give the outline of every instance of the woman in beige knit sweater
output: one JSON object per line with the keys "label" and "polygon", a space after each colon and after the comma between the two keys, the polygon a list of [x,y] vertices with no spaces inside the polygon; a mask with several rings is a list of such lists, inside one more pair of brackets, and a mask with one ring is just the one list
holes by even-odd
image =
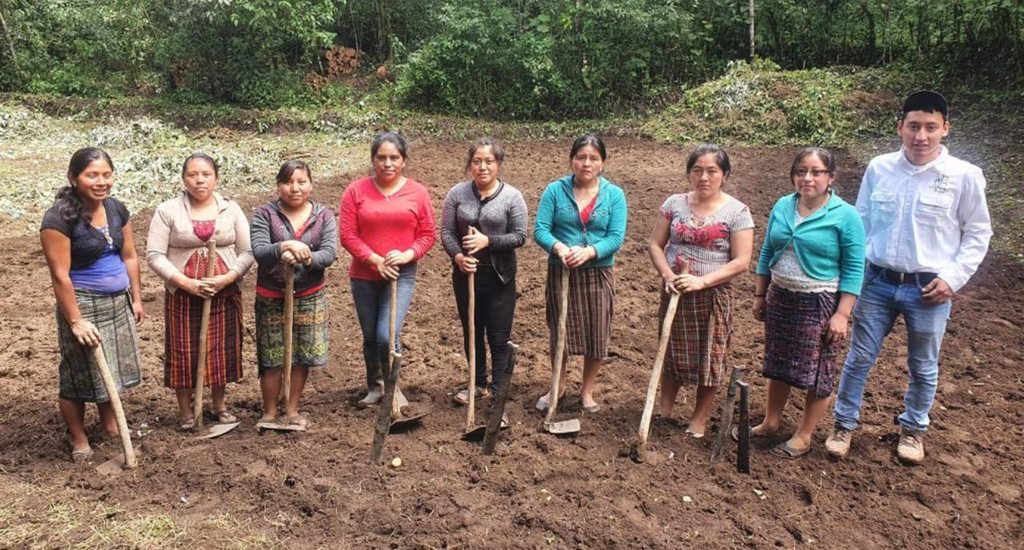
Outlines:
{"label": "woman in beige knit sweater", "polygon": [[[214,414],[219,422],[232,422],[237,420],[224,403],[226,383],[238,381],[242,375],[242,305],[239,281],[255,262],[251,249],[248,220],[239,205],[215,193],[219,173],[215,161],[204,153],[190,155],[184,162],[182,175],[185,191],[182,195],[161,204],[152,217],[147,243],[147,262],[151,269],[165,281],[165,335],[164,384],[175,390],[178,403],[180,427],[184,430],[193,429],[192,408],[193,376],[197,368],[200,321],[204,299],[211,298],[211,313],[208,334],[207,367],[203,377],[204,385],[212,388]],[[207,278],[207,242],[212,238],[216,242],[215,275]]]}

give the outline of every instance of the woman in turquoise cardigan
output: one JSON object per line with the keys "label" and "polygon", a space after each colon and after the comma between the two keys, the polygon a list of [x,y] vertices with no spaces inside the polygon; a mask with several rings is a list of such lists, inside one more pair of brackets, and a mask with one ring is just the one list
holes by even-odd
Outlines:
{"label": "woman in turquoise cardigan", "polygon": [[766,415],[762,423],[750,430],[753,436],[768,436],[777,431],[792,388],[806,390],[806,400],[799,428],[790,438],[773,449],[773,454],[785,458],[798,458],[810,451],[813,430],[825,413],[834,385],[838,352],[847,338],[850,315],[863,282],[865,247],[864,227],[856,209],[836,195],[832,188],[836,173],[834,156],[823,148],[805,148],[795,157],[790,174],[796,192],[781,198],[772,209],[758,263],[753,312],[757,319],[765,323],[765,349],[763,374],[768,380]]}
{"label": "woman in turquoise cardigan", "polygon": [[[611,328],[615,290],[613,268],[615,252],[623,245],[627,218],[627,207],[624,192],[601,175],[607,155],[604,143],[596,135],[585,135],[574,141],[569,157],[573,173],[549,184],[542,196],[535,221],[534,240],[549,253],[546,292],[546,315],[550,336],[550,356],[554,375],[561,285],[563,269],[570,270],[566,342],[566,353],[563,357],[560,394],[564,393],[565,373],[568,355],[584,355],[584,365],[580,401],[585,412],[596,413],[601,409],[593,397],[599,369],[606,355]],[[546,412],[551,396],[547,393],[537,401],[536,408]]]}

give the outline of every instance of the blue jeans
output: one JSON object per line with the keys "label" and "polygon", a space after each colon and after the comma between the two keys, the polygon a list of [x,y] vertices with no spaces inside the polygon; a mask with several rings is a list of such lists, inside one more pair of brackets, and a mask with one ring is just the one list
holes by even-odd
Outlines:
{"label": "blue jeans", "polygon": [[853,430],[858,426],[864,391],[869,371],[874,366],[884,340],[891,331],[897,316],[903,315],[908,334],[908,360],[909,382],[904,401],[905,409],[897,419],[903,429],[914,432],[924,432],[930,423],[928,414],[933,403],[938,381],[938,361],[941,343],[951,309],[951,302],[934,305],[922,301],[921,288],[911,283],[897,285],[880,276],[877,268],[869,267],[865,274],[865,284],[853,312],[853,325],[850,349],[843,368],[834,410],[835,425],[844,429]]}
{"label": "blue jeans", "polygon": [[[362,333],[364,362],[366,366],[367,386],[370,390],[383,388],[383,373],[382,366],[388,364],[389,354],[390,309],[390,280],[372,280],[350,279],[350,287]],[[397,301],[395,347],[396,352],[401,352],[400,333],[413,297],[415,283],[416,263],[411,263],[401,267],[397,284]]]}

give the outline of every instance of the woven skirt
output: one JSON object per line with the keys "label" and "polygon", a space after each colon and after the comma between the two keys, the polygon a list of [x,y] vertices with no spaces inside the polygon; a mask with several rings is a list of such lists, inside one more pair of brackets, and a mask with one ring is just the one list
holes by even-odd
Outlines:
{"label": "woven skirt", "polygon": [[[589,358],[603,358],[607,356],[608,343],[611,335],[615,288],[613,267],[583,268],[570,271],[566,341],[568,355],[582,355]],[[557,347],[558,319],[561,307],[560,296],[562,274],[565,267],[560,264],[556,265],[548,264],[548,270],[546,290],[546,319],[549,331],[549,349],[553,350]]]}
{"label": "woven skirt", "polygon": [[[682,294],[679,300],[675,318],[672,324],[664,372],[682,385],[717,386],[722,383],[725,361],[733,328],[732,294],[730,285],[724,284],[711,288]],[[669,302],[668,294],[662,293],[659,317],[663,319]]]}
{"label": "woven skirt", "polygon": [[[165,337],[164,386],[175,389],[190,389],[194,387],[193,374],[198,367],[200,326],[204,300],[180,290],[174,293],[165,292]],[[241,293],[237,285],[230,285],[211,299],[211,311],[208,331],[207,368],[203,379],[205,387],[222,386],[230,382],[237,382],[242,376],[242,348],[243,334]]]}
{"label": "woven skirt", "polygon": [[[294,299],[293,337],[292,344],[292,364],[310,367],[319,367],[327,364],[329,335],[328,314],[328,295],[325,287],[310,295]],[[284,298],[268,298],[257,294],[255,304],[256,339],[259,373],[260,377],[268,369],[282,368],[284,355]]]}
{"label": "woven skirt", "polygon": [[818,293],[795,292],[771,285],[766,299],[765,318],[765,348],[763,376],[809,392],[819,399],[828,397],[833,392],[838,354],[842,348],[842,342],[826,343],[828,323],[838,305],[837,294],[828,292]]}
{"label": "woven skirt", "polygon": [[[127,291],[115,294],[102,294],[76,288],[76,301],[83,318],[96,326],[102,338],[102,347],[107,364],[119,394],[125,390],[139,385],[142,381],[139,345],[130,297]],[[61,361],[59,367],[59,398],[84,402],[108,402],[110,398],[94,359],[92,348],[80,346],[70,326],[58,308],[56,314]]]}

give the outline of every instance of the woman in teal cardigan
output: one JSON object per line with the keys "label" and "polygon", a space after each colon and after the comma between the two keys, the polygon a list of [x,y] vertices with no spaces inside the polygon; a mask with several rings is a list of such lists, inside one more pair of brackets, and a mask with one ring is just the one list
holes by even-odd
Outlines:
{"label": "woman in teal cardigan", "polygon": [[806,400],[800,426],[790,438],[773,449],[773,454],[785,458],[798,458],[810,451],[813,430],[826,411],[834,385],[838,353],[847,337],[850,315],[863,282],[865,247],[864,227],[856,209],[836,195],[831,187],[836,175],[835,158],[829,151],[819,148],[806,148],[795,157],[790,174],[796,192],[782,197],[772,209],[758,263],[753,312],[757,319],[765,323],[765,349],[763,374],[768,380],[766,415],[762,423],[750,430],[753,437],[770,435],[778,430],[791,388],[806,390]]}
{"label": "woman in teal cardigan", "polygon": [[[596,135],[587,135],[577,138],[569,154],[573,173],[549,184],[542,196],[535,221],[534,240],[549,253],[546,292],[546,315],[550,336],[550,352],[553,375],[559,314],[562,273],[566,269],[570,270],[566,342],[566,353],[562,361],[559,395],[564,394],[565,374],[568,355],[584,355],[584,365],[580,401],[585,412],[596,413],[601,409],[593,397],[599,369],[606,355],[610,334],[615,293],[613,267],[615,253],[623,244],[627,218],[627,207],[624,193],[620,188],[600,175],[607,157],[605,145]],[[535,405],[538,410],[547,411],[551,396],[545,393]]]}

